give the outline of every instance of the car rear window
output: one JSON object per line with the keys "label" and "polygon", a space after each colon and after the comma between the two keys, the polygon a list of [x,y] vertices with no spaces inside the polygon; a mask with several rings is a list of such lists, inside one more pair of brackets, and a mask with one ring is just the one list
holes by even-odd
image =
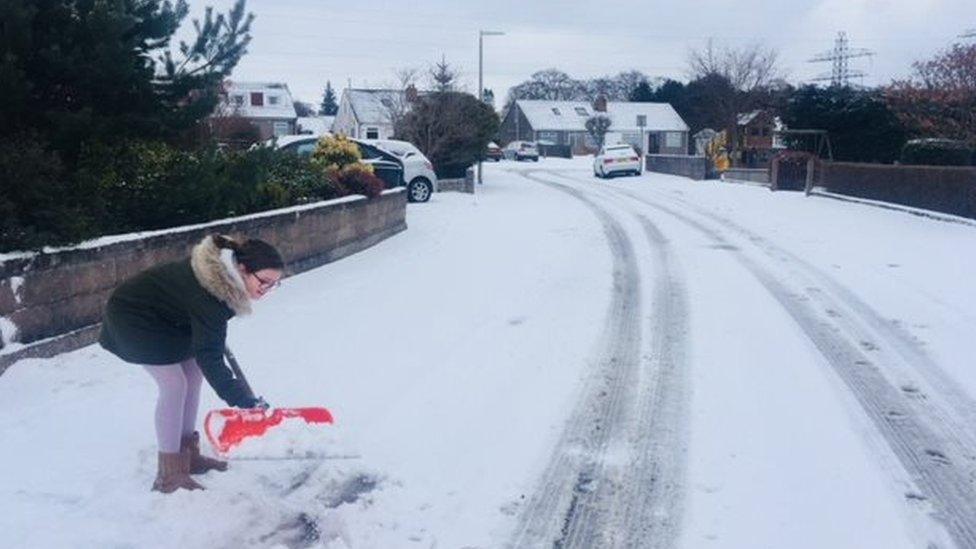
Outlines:
{"label": "car rear window", "polygon": [[367,159],[373,159],[382,158],[382,154],[379,150],[374,147],[360,143],[357,143],[358,147],[359,147],[362,158]]}

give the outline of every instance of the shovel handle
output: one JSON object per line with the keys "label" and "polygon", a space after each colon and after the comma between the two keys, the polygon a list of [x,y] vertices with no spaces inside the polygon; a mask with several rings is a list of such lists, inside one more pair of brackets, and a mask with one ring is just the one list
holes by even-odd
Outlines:
{"label": "shovel handle", "polygon": [[235,356],[229,347],[230,346],[225,346],[224,353],[229,364],[237,379],[241,381],[249,395],[254,399],[254,394],[246,378],[237,361]]}

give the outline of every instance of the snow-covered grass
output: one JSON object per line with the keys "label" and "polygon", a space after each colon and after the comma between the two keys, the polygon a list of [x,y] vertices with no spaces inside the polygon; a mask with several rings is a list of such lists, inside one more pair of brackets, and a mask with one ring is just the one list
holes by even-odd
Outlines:
{"label": "snow-covered grass", "polygon": [[[579,189],[616,216],[634,243],[641,266],[654,259],[632,214],[641,211],[666,235],[687,295],[690,399],[681,547],[917,547],[931,541],[947,547],[939,525],[925,516],[926,508],[903,497],[910,483],[849,393],[787,313],[730,253],[678,219],[624,197],[624,191],[710,223],[763,268],[786,270],[796,262],[775,259],[783,249],[823,272],[912,338],[966,397],[976,396],[976,375],[969,366],[969,341],[976,326],[976,295],[969,280],[976,267],[976,229],[862,205],[757,188],[651,174],[606,182],[592,178],[589,159],[489,164],[477,195],[438,193],[429,203],[408,205],[408,230],[362,253],[292,278],[257,306],[253,317],[232,322],[229,341],[256,391],[276,406],[328,405],[338,420],[329,437],[341,451],[362,457],[323,463],[237,461],[229,473],[205,475],[206,492],[160,495],[148,491],[154,475],[153,382],[145,373],[94,346],[48,360],[23,360],[0,376],[0,547],[224,547],[289,545],[290,527],[303,512],[318,522],[320,547],[502,547],[580,396],[614,285],[610,252],[598,217],[580,200],[517,173],[530,169],[536,177]],[[377,486],[350,504],[335,503],[345,481],[362,476],[377,480]],[[704,212],[727,219],[762,240],[721,226]],[[222,405],[205,386],[201,412]],[[920,375],[916,382],[931,389],[932,379]]]}

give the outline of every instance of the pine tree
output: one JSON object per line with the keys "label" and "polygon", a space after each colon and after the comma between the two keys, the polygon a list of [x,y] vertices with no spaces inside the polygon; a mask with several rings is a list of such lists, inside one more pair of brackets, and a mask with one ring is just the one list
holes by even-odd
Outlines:
{"label": "pine tree", "polygon": [[197,37],[190,43],[181,42],[175,55],[170,52],[170,40],[190,11],[186,0],[152,0],[108,2],[79,2],[75,0],[8,0],[0,4],[0,90],[5,98],[0,104],[0,125],[8,135],[28,131],[47,139],[69,164],[85,142],[104,142],[132,138],[178,140],[199,121],[212,113],[218,102],[222,83],[246,51],[252,15],[245,13],[245,0],[238,0],[228,14],[215,15],[209,7],[202,21],[194,21]]}
{"label": "pine tree", "polygon": [[458,70],[450,66],[442,55],[442,61],[434,65],[430,70],[430,76],[434,89],[439,92],[444,92],[455,91],[456,87],[456,82],[458,75]]}
{"label": "pine tree", "polygon": [[335,116],[339,108],[333,88],[330,81],[327,81],[323,96],[322,102],[320,106],[320,114],[326,116]]}

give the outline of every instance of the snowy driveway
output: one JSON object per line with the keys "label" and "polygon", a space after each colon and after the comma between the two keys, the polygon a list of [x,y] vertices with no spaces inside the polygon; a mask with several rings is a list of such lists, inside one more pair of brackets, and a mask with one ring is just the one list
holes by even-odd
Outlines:
{"label": "snowy driveway", "polygon": [[[477,196],[442,194],[408,209],[408,231],[356,256],[292,278],[251,317],[231,325],[231,343],[255,387],[274,405],[327,404],[337,415],[336,444],[363,457],[320,464],[237,462],[230,473],[203,477],[208,492],[165,497],[147,492],[153,474],[152,383],[146,375],[93,347],[52,359],[21,361],[0,378],[0,433],[4,448],[0,479],[0,546],[63,547],[535,547],[976,547],[976,372],[971,366],[971,338],[976,331],[975,228],[854,204],[747,186],[697,182],[655,174],[604,181],[592,177],[587,159],[491,164]],[[220,405],[208,391],[202,407]]]}

